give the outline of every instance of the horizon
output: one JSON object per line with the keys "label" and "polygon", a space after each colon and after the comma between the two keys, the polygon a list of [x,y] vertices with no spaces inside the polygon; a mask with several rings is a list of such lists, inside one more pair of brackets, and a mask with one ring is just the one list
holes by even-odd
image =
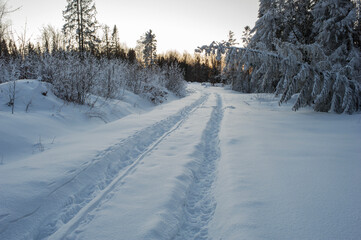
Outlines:
{"label": "horizon", "polygon": [[[130,48],[134,48],[138,39],[148,30],[152,29],[156,36],[157,42],[157,53],[164,53],[171,51],[176,51],[180,53],[186,52],[193,54],[196,48],[203,45],[209,44],[213,41],[227,40],[229,31],[234,32],[238,43],[241,43],[242,32],[245,26],[253,27],[257,19],[258,9],[258,1],[250,0],[226,0],[222,4],[226,10],[219,12],[220,7],[215,0],[194,2],[187,0],[181,2],[162,0],[156,0],[151,2],[142,0],[134,0],[131,2],[124,1],[105,0],[101,1],[94,1],[97,9],[97,19],[100,25],[106,24],[111,28],[116,24],[118,29],[120,42]],[[65,8],[66,4],[66,0],[52,0],[54,1],[38,0],[29,1],[21,0],[9,0],[8,5],[12,8],[22,7],[9,15],[15,39],[17,39],[24,31],[26,23],[27,38],[33,41],[37,41],[40,35],[41,28],[48,25],[54,26],[57,29],[61,29],[64,23],[62,12]]]}

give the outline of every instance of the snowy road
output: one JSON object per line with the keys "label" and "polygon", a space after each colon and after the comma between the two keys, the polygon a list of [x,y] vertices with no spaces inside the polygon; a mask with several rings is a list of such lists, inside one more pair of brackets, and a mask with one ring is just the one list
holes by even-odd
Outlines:
{"label": "snowy road", "polygon": [[361,173],[361,119],[360,115],[351,116],[315,113],[307,109],[294,113],[288,105],[280,107],[271,95],[263,94],[244,95],[220,88],[204,88],[199,85],[192,86],[194,93],[183,99],[177,100],[140,115],[132,115],[84,133],[79,133],[61,140],[62,144],[57,147],[15,162],[11,164],[0,165],[0,239],[174,239],[178,240],[185,239],[278,239],[361,239]]}

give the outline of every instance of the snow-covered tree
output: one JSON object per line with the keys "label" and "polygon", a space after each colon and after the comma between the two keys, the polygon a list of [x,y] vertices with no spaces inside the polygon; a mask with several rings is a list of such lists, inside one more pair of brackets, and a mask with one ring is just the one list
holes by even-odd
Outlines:
{"label": "snow-covered tree", "polygon": [[321,75],[320,80],[319,88],[315,90],[317,96],[314,102],[316,110],[323,111],[330,111],[351,113],[361,109],[361,84],[359,76],[361,67],[361,61],[360,50],[355,44],[354,33],[357,20],[355,3],[350,0],[319,0],[314,8],[313,13],[315,20],[313,32],[316,33],[315,41],[321,46],[327,56],[327,61],[331,66],[329,70]]}
{"label": "snow-covered tree", "polygon": [[356,0],[356,12],[357,18],[355,26],[355,31],[354,38],[356,46],[361,49],[361,0]]}
{"label": "snow-covered tree", "polygon": [[313,24],[313,16],[311,11],[314,5],[314,0],[287,0],[283,5],[283,16],[284,16],[281,20],[283,28],[281,35],[281,40],[295,44],[308,44],[312,43],[314,35],[312,34]]}
{"label": "snow-covered tree", "polygon": [[[212,43],[211,45],[202,47],[201,50],[210,53],[219,51],[227,53],[225,71],[235,90],[246,92],[274,92],[281,95],[280,103],[288,101],[294,94],[298,94],[296,103],[293,107],[294,110],[307,106],[311,106],[317,111],[333,111],[339,113],[351,113],[361,110],[361,57],[357,31],[358,27],[358,22],[356,6],[354,2],[350,0],[287,1],[272,1],[262,0],[259,14],[260,18],[254,27],[255,33],[248,48],[229,48]],[[284,13],[284,19],[279,18],[276,13]]]}
{"label": "snow-covered tree", "polygon": [[254,27],[250,33],[254,34],[250,42],[249,47],[256,49],[272,51],[276,50],[276,43],[278,38],[279,38],[278,34],[281,30],[280,31],[281,26],[280,22],[281,15],[279,9],[277,5],[278,1],[276,0],[260,0],[259,17]]}
{"label": "snow-covered tree", "polygon": [[63,11],[63,15],[65,22],[63,27],[63,31],[67,39],[68,43],[68,48],[71,49],[74,44],[74,40],[78,46],[77,50],[81,52],[88,50],[95,51],[98,40],[96,34],[97,29],[96,10],[95,5],[92,0],[67,0],[67,5],[65,11]]}

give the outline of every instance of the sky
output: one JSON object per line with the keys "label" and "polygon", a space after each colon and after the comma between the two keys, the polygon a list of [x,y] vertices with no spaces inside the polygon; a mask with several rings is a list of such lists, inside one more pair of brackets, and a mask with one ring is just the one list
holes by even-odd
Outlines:
{"label": "sky", "polygon": [[[112,28],[116,24],[118,28],[120,41],[130,47],[135,47],[136,43],[140,36],[150,29],[155,33],[158,45],[158,52],[164,52],[168,50],[176,50],[181,53],[185,51],[192,53],[197,46],[209,44],[213,41],[227,40],[229,30],[234,32],[238,41],[241,42],[241,38],[244,27],[248,25],[252,28],[257,20],[258,8],[258,0],[99,0],[95,0],[97,11],[97,19],[99,23],[108,25]],[[64,23],[62,13],[67,3],[67,0],[8,0],[8,6],[22,8],[10,15],[15,37],[24,32],[25,22],[27,27],[27,36],[35,41],[39,37],[41,28],[49,24],[60,29]]]}

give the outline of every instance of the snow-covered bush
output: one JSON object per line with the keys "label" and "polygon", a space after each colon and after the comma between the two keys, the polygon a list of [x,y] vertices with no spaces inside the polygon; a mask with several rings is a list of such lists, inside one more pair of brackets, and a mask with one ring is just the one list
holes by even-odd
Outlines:
{"label": "snow-covered bush", "polygon": [[92,91],[94,87],[96,75],[98,74],[98,65],[95,58],[89,55],[89,56],[82,58],[77,54],[63,54],[61,61],[61,65],[55,68],[55,73],[52,82],[54,90],[54,94],[60,98],[70,102],[76,102],[74,103],[84,104],[88,96]]}
{"label": "snow-covered bush", "polygon": [[155,104],[160,104],[167,100],[168,92],[165,86],[166,82],[168,79],[165,78],[164,72],[158,67],[153,66],[153,68],[143,68],[142,70],[142,74],[141,91],[141,95],[149,100]]}
{"label": "snow-covered bush", "polygon": [[177,63],[173,63],[168,67],[166,68],[165,72],[166,82],[165,87],[172,92],[178,96],[182,97],[185,96],[186,92],[186,83],[184,79],[184,75]]}
{"label": "snow-covered bush", "polygon": [[93,90],[93,93],[99,96],[105,97],[106,99],[109,98],[117,99],[120,97],[121,93],[125,88],[126,80],[126,70],[127,64],[121,61],[117,60],[111,60],[105,59],[100,61],[99,67],[99,71],[96,77],[96,83]]}

